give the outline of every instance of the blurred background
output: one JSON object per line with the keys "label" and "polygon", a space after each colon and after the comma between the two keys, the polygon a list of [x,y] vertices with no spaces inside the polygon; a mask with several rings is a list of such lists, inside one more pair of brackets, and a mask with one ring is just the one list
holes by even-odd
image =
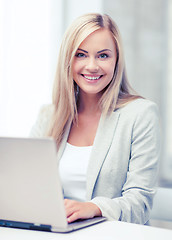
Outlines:
{"label": "blurred background", "polygon": [[120,29],[123,41],[125,57],[129,80],[131,84],[136,91],[145,97],[156,102],[159,107],[161,121],[162,137],[162,149],[161,164],[159,176],[159,186],[172,187],[172,93],[172,0],[81,0],[0,0],[0,136],[21,136],[27,137],[33,124],[36,120],[40,107],[44,104],[51,103],[51,97],[52,85],[54,78],[60,44],[64,31],[74,18],[82,14],[90,12],[97,12],[109,14],[116,22]]}

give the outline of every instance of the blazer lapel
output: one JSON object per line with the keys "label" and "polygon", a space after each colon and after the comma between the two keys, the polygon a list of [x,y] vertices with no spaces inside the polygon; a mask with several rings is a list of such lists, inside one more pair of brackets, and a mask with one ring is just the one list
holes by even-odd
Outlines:
{"label": "blazer lapel", "polygon": [[71,125],[68,123],[65,131],[64,134],[63,138],[57,153],[57,158],[58,164],[63,154],[65,148],[69,133]]}
{"label": "blazer lapel", "polygon": [[88,166],[87,173],[87,193],[86,198],[87,200],[91,200],[92,195],[96,181],[96,180],[98,176],[102,165],[106,157],[108,151],[111,145],[116,127],[118,122],[119,116],[120,115],[118,111],[115,111],[110,115],[106,117],[101,116],[96,135],[91,155]]}

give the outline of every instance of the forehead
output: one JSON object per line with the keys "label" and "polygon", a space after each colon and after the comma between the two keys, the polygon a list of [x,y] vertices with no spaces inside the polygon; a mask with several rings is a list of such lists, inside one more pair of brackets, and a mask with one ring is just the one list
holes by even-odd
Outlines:
{"label": "forehead", "polygon": [[97,30],[92,33],[80,44],[79,48],[86,50],[91,49],[99,49],[97,50],[106,49],[115,50],[115,45],[114,40],[112,34],[108,29],[102,29],[104,28]]}

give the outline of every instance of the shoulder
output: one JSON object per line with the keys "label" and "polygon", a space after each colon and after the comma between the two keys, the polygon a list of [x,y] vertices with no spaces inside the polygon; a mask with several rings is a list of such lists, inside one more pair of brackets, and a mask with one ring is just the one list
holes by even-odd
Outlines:
{"label": "shoulder", "polygon": [[159,110],[157,104],[152,101],[143,98],[139,98],[139,99],[134,100],[128,103],[128,104],[121,108],[117,110],[120,114],[120,115],[125,116],[132,118],[135,118],[139,116],[143,116],[144,114],[144,117],[151,115],[159,115]]}
{"label": "shoulder", "polygon": [[141,98],[139,99],[133,100],[123,107],[120,108],[113,112],[114,115],[118,114],[118,124],[119,128],[126,129],[129,131],[130,128],[132,131],[137,128],[148,128],[148,125],[150,128],[154,128],[158,129],[160,126],[160,117],[159,110],[157,104],[151,101],[146,99]]}
{"label": "shoulder", "polygon": [[55,109],[54,105],[50,104],[48,105],[43,105],[40,110],[38,114],[37,119],[34,125],[31,130],[30,135],[32,137],[41,137],[45,136],[49,126],[50,122],[52,118],[53,112],[54,114],[54,109]]}
{"label": "shoulder", "polygon": [[40,108],[40,112],[39,113],[38,118],[47,119],[49,119],[53,114],[55,109],[54,105],[50,104],[48,105],[44,105]]}
{"label": "shoulder", "polygon": [[38,123],[42,125],[47,124],[48,124],[48,123],[51,119],[54,112],[55,107],[53,106],[55,105],[50,104],[48,105],[43,105],[40,109],[39,114],[38,112],[37,123]]}

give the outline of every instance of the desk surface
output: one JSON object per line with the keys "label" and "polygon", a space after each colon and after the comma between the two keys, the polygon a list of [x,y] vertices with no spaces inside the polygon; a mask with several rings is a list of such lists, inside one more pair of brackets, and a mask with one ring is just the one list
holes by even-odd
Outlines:
{"label": "desk surface", "polygon": [[128,223],[115,221],[107,221],[87,228],[70,233],[66,234],[51,233],[47,232],[36,231],[16,229],[12,229],[8,228],[0,227],[0,239],[5,240],[62,240],[94,240],[131,240],[129,239],[136,240],[154,240],[158,240],[163,239],[168,240],[172,240],[172,230],[170,230],[159,228]]}

